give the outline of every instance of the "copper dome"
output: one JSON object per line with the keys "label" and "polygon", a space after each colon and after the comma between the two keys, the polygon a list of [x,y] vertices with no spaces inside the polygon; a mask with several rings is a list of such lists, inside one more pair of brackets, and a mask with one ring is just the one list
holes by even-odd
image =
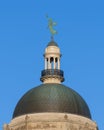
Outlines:
{"label": "copper dome", "polygon": [[52,83],[48,84],[43,84],[30,90],[25,94],[24,95],[17,104],[17,105],[14,111],[13,118],[26,114],[36,113],[49,112],[66,113],[76,114],[79,115],[84,116],[88,118],[91,118],[91,115],[88,107],[86,103],[80,95],[76,92],[70,88],[65,86],[66,85],[60,84],[55,84]]}

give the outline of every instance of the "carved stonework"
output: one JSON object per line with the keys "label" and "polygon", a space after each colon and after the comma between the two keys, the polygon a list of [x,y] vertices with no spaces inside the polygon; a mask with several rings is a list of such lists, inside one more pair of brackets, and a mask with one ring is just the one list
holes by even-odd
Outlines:
{"label": "carved stonework", "polygon": [[37,114],[31,114],[18,117],[13,119],[10,124],[6,125],[4,125],[4,130],[97,130],[97,126],[96,123],[89,119],[84,117],[70,114],[58,113],[39,113]]}
{"label": "carved stonework", "polygon": [[68,117],[66,114],[64,117],[67,121]]}
{"label": "carved stonework", "polygon": [[53,128],[57,128],[57,125],[55,124],[49,123],[45,122],[47,123],[39,123],[32,125],[34,124],[29,124],[28,127],[29,130],[38,129],[47,129],[47,130],[51,128],[52,129]]}
{"label": "carved stonework", "polygon": [[7,124],[4,125],[4,130],[10,130],[9,125]]}

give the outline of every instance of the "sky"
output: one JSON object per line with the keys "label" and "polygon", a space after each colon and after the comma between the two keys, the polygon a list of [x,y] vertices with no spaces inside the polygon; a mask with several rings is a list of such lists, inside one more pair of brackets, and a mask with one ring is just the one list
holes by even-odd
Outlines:
{"label": "sky", "polygon": [[44,60],[43,53],[44,55],[44,50],[50,40],[50,33],[48,29],[48,23],[46,18],[46,14],[47,15],[52,18],[58,25],[54,28],[59,32],[54,38],[55,42],[57,42],[61,50],[62,55],[61,62],[61,69],[64,70],[65,80],[64,84],[70,87],[79,93],[84,99],[87,103],[91,112],[93,122],[94,121],[98,123],[99,130],[104,130],[104,1],[102,0],[60,0],[62,1],[56,0],[51,1],[47,0],[41,1],[43,0],[2,0],[0,3],[0,109],[0,129],[2,129],[3,124],[11,122],[13,112],[18,101],[24,94],[26,92],[32,88],[37,86],[41,84],[40,79],[41,72],[44,68]]}

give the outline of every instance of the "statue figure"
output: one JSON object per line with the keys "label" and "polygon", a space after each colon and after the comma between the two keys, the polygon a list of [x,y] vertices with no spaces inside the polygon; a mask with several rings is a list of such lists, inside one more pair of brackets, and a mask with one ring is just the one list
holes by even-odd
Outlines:
{"label": "statue figure", "polygon": [[57,35],[57,31],[53,29],[53,26],[56,26],[58,24],[55,22],[53,22],[52,18],[50,18],[47,16],[46,16],[48,20],[48,27],[52,36],[53,37],[56,33]]}

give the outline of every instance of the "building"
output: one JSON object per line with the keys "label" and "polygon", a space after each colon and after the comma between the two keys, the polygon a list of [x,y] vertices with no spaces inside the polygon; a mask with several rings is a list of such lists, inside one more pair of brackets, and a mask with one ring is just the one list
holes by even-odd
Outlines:
{"label": "building", "polygon": [[4,130],[98,130],[97,124],[91,119],[91,115],[88,106],[82,97],[76,92],[72,89],[62,84],[64,80],[64,73],[60,68],[60,60],[61,56],[60,49],[57,44],[52,38],[51,40],[48,44],[45,50],[44,56],[45,62],[45,69],[41,72],[41,76],[40,80],[44,83],[30,90],[25,94],[23,96],[19,101],[16,106],[13,115],[13,117],[10,123],[4,125]]}

